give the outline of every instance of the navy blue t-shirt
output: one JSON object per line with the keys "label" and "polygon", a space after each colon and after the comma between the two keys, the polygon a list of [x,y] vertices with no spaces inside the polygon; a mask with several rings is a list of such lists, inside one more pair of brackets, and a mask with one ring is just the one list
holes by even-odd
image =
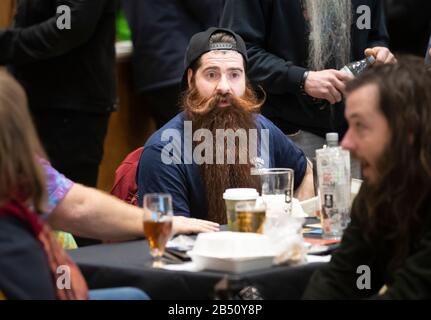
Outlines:
{"label": "navy blue t-shirt", "polygon": [[[167,193],[172,194],[174,214],[203,219],[207,219],[207,206],[205,186],[201,177],[199,165],[193,160],[190,153],[183,150],[189,150],[184,146],[184,142],[188,143],[189,138],[184,141],[183,134],[188,132],[185,123],[185,113],[180,113],[150,137],[146,143],[140,159],[137,176],[138,194],[138,202],[141,207],[144,195],[148,193]],[[259,141],[258,148],[258,155],[260,159],[264,159],[263,167],[270,168],[290,168],[294,170],[294,183],[295,189],[300,185],[306,172],[307,162],[305,155],[287,136],[270,121],[261,115],[256,115],[257,136],[260,137],[260,133],[264,132],[268,134],[267,146]],[[168,153],[174,161],[170,164],[165,164]],[[172,139],[175,135],[178,139]],[[259,151],[262,144],[262,152]]]}

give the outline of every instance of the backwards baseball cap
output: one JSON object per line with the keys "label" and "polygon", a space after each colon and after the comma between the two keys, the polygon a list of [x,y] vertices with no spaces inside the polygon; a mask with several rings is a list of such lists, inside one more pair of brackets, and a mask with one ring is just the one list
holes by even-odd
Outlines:
{"label": "backwards baseball cap", "polygon": [[[246,46],[243,40],[239,35],[229,29],[212,27],[203,32],[200,32],[192,36],[192,37],[187,48],[184,63],[185,69],[182,80],[182,88],[184,89],[188,87],[187,75],[187,71],[193,64],[197,60],[204,54],[211,51],[216,50],[231,50],[239,52],[243,56],[246,67],[248,62],[248,57],[247,53]],[[210,43],[211,36],[218,33],[226,33],[231,35],[235,40],[236,44],[229,43],[225,42]]]}

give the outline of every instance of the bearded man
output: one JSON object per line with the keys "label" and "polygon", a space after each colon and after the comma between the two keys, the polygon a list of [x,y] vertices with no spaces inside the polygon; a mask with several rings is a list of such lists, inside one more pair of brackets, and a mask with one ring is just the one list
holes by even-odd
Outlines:
{"label": "bearded man", "polygon": [[351,212],[351,222],[345,231],[340,246],[332,255],[331,261],[313,275],[303,298],[312,299],[341,299],[346,300],[368,298],[395,299],[431,299],[431,293],[431,127],[431,72],[424,67],[422,58],[409,57],[400,59],[398,64],[378,66],[367,71],[357,79],[347,85],[346,114],[349,128],[342,142],[342,146],[351,152],[353,156],[360,160],[365,181],[353,204]]}
{"label": "bearded man", "polygon": [[308,158],[315,159],[315,149],[321,148],[324,143],[324,137],[327,132],[338,132],[341,138],[347,129],[342,100],[346,82],[351,78],[338,70],[348,63],[365,58],[364,53],[375,56],[378,64],[383,63],[394,62],[395,58],[387,48],[388,38],[381,1],[373,0],[227,0],[221,20],[221,26],[232,29],[245,40],[250,61],[248,75],[253,84],[261,84],[267,93],[267,99],[262,109],[262,113],[286,133],[302,148]]}
{"label": "bearded man", "polygon": [[[212,28],[193,36],[186,53],[183,85],[186,89],[183,99],[184,112],[179,114],[158,131],[147,141],[139,163],[137,178],[138,186],[138,199],[141,206],[144,194],[157,192],[170,193],[173,198],[174,214],[209,220],[222,224],[226,224],[226,217],[224,203],[222,196],[225,190],[231,188],[259,188],[259,178],[251,173],[253,166],[275,168],[290,168],[295,171],[294,186],[298,199],[305,199],[314,196],[312,169],[303,152],[293,143],[270,121],[257,113],[262,103],[256,96],[246,78],[246,70],[248,59],[245,44],[238,35],[227,29]],[[217,135],[228,130],[235,132],[242,131],[244,135],[230,145],[227,139],[217,139]],[[251,150],[254,143],[248,143],[255,137],[266,136],[254,133],[266,132],[267,142],[259,138],[255,146],[261,146],[260,150]],[[192,146],[193,156],[188,153],[187,146]],[[166,161],[170,154],[174,157],[173,162]],[[191,124],[192,130],[188,135],[186,130]],[[229,161],[229,155],[233,154],[233,161]],[[240,156],[245,152],[248,156],[244,157]]]}

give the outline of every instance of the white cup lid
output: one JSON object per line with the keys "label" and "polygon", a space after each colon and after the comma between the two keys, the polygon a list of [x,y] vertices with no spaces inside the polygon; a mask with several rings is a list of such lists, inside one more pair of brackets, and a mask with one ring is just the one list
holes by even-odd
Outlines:
{"label": "white cup lid", "polygon": [[257,199],[259,196],[259,194],[256,189],[248,188],[237,188],[233,189],[228,189],[224,192],[223,197],[223,199],[236,201],[249,200]]}

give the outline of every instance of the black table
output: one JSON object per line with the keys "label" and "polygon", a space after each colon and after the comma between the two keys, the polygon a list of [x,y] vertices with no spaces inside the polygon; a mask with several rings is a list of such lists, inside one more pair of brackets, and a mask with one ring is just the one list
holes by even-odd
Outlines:
{"label": "black table", "polygon": [[147,292],[152,299],[170,299],[174,300],[193,299],[212,299],[215,285],[226,277],[231,286],[241,287],[250,286],[256,287],[264,299],[296,299],[300,298],[310,277],[315,270],[324,264],[319,263],[297,266],[275,266],[267,269],[243,273],[239,275],[208,271],[197,272],[171,271],[151,267],[151,258],[147,241],[143,240],[121,243],[97,245],[69,251],[70,256],[79,266],[91,289],[124,286],[131,286],[139,288]]}

